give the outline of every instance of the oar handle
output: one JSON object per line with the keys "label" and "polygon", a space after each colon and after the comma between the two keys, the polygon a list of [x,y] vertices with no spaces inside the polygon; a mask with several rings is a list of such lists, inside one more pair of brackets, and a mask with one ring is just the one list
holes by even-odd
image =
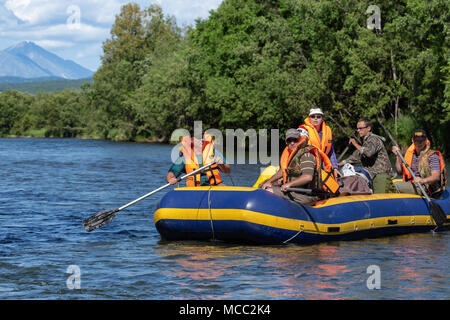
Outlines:
{"label": "oar handle", "polygon": [[329,194],[328,193],[328,192],[318,189],[309,189],[301,188],[289,187],[291,188],[286,188],[286,191],[291,192],[296,192],[308,195]]}
{"label": "oar handle", "polygon": [[343,152],[341,154],[338,158],[337,161],[340,162],[343,157],[347,152],[350,146],[351,145],[347,145]]}
{"label": "oar handle", "polygon": [[[130,202],[117,209],[119,211],[120,211],[152,195],[153,194],[158,192],[170,186],[172,184],[168,183],[164,185],[142,196],[141,197]],[[202,168],[197,169],[192,172],[181,177],[177,179],[178,182],[188,177],[196,174],[213,165],[217,163],[214,161],[210,163],[201,167]]]}

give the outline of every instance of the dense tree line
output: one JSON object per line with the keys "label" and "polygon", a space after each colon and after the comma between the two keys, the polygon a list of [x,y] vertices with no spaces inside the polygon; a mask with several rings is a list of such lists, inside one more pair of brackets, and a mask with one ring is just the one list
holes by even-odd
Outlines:
{"label": "dense tree line", "polygon": [[374,120],[378,133],[384,134],[376,124],[376,116],[380,117],[400,143],[407,145],[412,131],[419,126],[429,132],[434,145],[450,154],[450,143],[446,137],[450,127],[450,103],[449,2],[444,0],[377,1],[381,16],[380,28],[368,29],[374,12],[367,9],[374,1],[352,0],[224,0],[217,10],[212,11],[208,19],[196,21],[195,26],[182,29],[156,5],[144,9],[133,3],[123,6],[111,30],[111,37],[103,43],[102,65],[94,76],[94,81],[84,85],[81,91],[66,90],[56,93],[31,95],[14,91],[0,93],[0,134],[5,135],[83,136],[123,140],[168,140],[175,128],[192,129],[195,120],[203,120],[203,128],[238,129],[278,128],[282,131],[300,125],[311,107],[320,107],[332,117],[327,120],[333,129],[339,149],[345,147],[348,137],[353,134],[357,118],[366,117]]}
{"label": "dense tree line", "polygon": [[62,79],[55,80],[33,81],[32,82],[26,81],[10,83],[0,83],[0,92],[8,90],[14,90],[22,92],[27,92],[32,94],[36,94],[41,91],[46,92],[56,92],[61,91],[65,89],[69,89],[76,90],[80,89],[83,84],[92,80],[89,77],[84,79],[68,80],[60,80]]}

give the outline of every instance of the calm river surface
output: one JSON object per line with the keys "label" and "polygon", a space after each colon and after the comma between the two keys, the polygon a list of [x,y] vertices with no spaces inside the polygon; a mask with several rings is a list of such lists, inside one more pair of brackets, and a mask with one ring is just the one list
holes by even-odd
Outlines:
{"label": "calm river surface", "polygon": [[[101,210],[116,208],[164,184],[164,178],[170,163],[171,146],[72,139],[16,139],[0,139],[0,299],[243,299],[450,299],[449,266],[450,232],[416,234],[350,242],[336,242],[307,246],[267,246],[233,245],[216,242],[168,242],[161,240],[153,222],[153,212],[158,201],[169,189],[164,190],[119,213],[111,223],[91,233],[85,232],[81,223],[83,219]],[[232,179],[236,185],[251,186],[260,174],[258,166],[232,166]],[[367,273],[367,268],[372,265],[380,266],[381,274],[381,290],[369,290],[366,283],[371,274]],[[81,271],[79,289],[70,289],[67,283],[75,269],[68,268],[75,264]],[[225,182],[231,185],[231,179],[225,175]]]}

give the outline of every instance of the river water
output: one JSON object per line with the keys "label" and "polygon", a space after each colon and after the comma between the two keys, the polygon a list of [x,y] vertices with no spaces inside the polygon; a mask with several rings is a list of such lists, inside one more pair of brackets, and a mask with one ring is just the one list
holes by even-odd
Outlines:
{"label": "river water", "polygon": [[[83,219],[99,211],[116,208],[164,184],[164,178],[170,163],[171,146],[163,145],[68,139],[0,139],[0,299],[194,299],[283,299],[450,299],[449,265],[450,232],[436,233],[431,232],[358,241],[326,243],[308,246],[259,246],[228,244],[217,242],[169,242],[161,240],[153,222],[153,212],[158,201],[168,189],[162,191],[119,213],[112,222],[91,233],[85,232],[81,223]],[[232,181],[225,175],[225,183],[251,187],[260,173],[257,165],[234,165],[232,169]],[[369,289],[367,283],[374,274],[369,266],[376,266],[380,272],[380,289]]]}

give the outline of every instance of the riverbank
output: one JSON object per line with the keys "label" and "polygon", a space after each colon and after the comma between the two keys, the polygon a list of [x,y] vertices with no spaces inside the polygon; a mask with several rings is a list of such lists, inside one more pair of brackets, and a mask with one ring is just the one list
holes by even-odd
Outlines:
{"label": "riverbank", "polygon": [[161,138],[147,138],[139,136],[133,139],[128,139],[121,135],[118,135],[113,138],[109,137],[105,137],[100,135],[92,135],[70,136],[64,136],[50,135],[46,134],[46,129],[39,130],[32,130],[28,131],[23,135],[16,135],[12,134],[4,135],[0,135],[0,138],[35,138],[54,139],[58,138],[65,139],[77,139],[88,140],[86,139],[99,140],[109,141],[126,142],[149,143],[169,144],[171,143],[165,141],[166,139],[165,137]]}

